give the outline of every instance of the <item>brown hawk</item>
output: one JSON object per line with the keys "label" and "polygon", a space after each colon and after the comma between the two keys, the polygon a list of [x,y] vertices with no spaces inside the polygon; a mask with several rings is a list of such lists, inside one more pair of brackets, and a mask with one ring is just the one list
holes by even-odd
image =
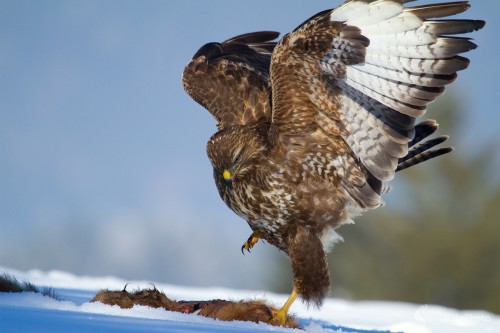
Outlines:
{"label": "brown hawk", "polygon": [[349,0],[335,9],[326,10],[313,16],[277,42],[278,33],[265,31],[241,35],[219,43],[210,43],[201,47],[183,71],[183,85],[188,94],[216,117],[218,132],[209,139],[207,150],[220,196],[235,213],[247,221],[253,233],[241,249],[250,249],[260,237],[290,256],[293,275],[293,292],[281,310],[274,315],[283,322],[290,306],[298,295],[305,301],[320,306],[329,291],[329,277],[326,255],[334,241],[340,238],[334,230],[366,211],[381,206],[381,197],[389,188],[388,183],[398,171],[451,151],[451,148],[431,149],[447,140],[446,136],[424,140],[439,127],[433,119],[416,124],[416,119],[424,115],[428,105],[444,92],[444,86],[456,80],[456,72],[467,68],[469,60],[459,55],[477,47],[468,38],[452,36],[481,29],[485,23],[478,20],[434,20],[463,12],[470,6],[466,1],[409,7],[402,5],[410,0]]}

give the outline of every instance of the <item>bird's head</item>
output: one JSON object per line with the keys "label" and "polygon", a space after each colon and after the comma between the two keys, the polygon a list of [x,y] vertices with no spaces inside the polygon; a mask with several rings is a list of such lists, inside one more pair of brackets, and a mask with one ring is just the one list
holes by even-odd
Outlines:
{"label": "bird's head", "polygon": [[228,187],[232,188],[260,165],[260,160],[264,158],[267,148],[265,141],[258,130],[242,126],[236,126],[218,132],[211,137],[207,145],[207,153],[212,165],[214,169],[214,177],[220,182],[225,182]]}

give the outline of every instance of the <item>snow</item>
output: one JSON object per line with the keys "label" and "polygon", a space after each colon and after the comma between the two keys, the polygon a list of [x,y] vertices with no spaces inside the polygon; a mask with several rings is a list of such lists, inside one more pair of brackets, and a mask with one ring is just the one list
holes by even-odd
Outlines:
{"label": "snow", "polygon": [[[100,277],[78,276],[59,271],[44,272],[37,270],[24,272],[0,267],[0,272],[12,275],[20,281],[28,281],[40,287],[52,287],[62,300],[58,300],[38,294],[30,293],[0,293],[0,332],[154,332],[299,332],[298,330],[269,326],[269,325],[244,322],[225,322],[190,314],[177,313],[143,306],[136,306],[131,309],[124,309],[99,303],[88,303],[99,289],[121,290],[128,283],[127,291],[152,287],[151,282],[139,281],[127,281],[113,277]],[[328,298],[321,310],[309,309],[298,301],[291,308],[306,331],[311,333],[340,332],[368,333],[372,332],[439,333],[484,332],[500,332],[500,316],[483,311],[461,311],[439,306],[377,301],[359,302]],[[283,303],[287,296],[259,291],[247,291],[216,288],[190,288],[170,285],[155,282],[154,285],[172,299],[207,299],[220,298],[236,300],[243,299],[264,299],[277,305]]]}

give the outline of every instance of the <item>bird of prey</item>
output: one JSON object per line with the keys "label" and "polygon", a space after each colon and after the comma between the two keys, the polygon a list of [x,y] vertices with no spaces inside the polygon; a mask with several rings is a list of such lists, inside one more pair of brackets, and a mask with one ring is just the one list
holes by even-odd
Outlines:
{"label": "bird of prey", "polygon": [[396,172],[451,151],[451,148],[433,148],[447,139],[446,135],[427,140],[439,127],[434,120],[416,121],[425,114],[428,105],[444,92],[444,87],[456,79],[458,71],[466,69],[470,60],[459,55],[477,47],[469,38],[455,36],[481,29],[485,23],[479,20],[442,19],[465,11],[470,7],[467,1],[452,2],[409,7],[404,5],[411,0],[348,0],[337,8],[321,11],[275,42],[278,32],[265,31],[243,34],[219,43],[208,43],[199,49],[185,68],[182,80],[186,92],[216,118],[218,131],[208,140],[207,150],[219,194],[228,207],[248,223],[253,232],[242,248],[249,250],[261,238],[283,251],[290,259],[293,275],[293,291],[284,306],[273,315],[284,323],[289,307],[299,295],[304,302],[320,306],[329,291],[329,276],[326,255],[334,242],[340,238],[335,230],[366,211],[381,206],[381,200]]}

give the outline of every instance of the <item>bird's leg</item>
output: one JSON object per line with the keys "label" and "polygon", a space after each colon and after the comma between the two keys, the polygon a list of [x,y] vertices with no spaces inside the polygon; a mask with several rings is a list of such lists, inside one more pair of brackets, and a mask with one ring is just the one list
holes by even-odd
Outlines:
{"label": "bird's leg", "polygon": [[273,312],[273,319],[277,320],[282,326],[285,326],[287,321],[287,316],[289,309],[296,298],[297,298],[298,294],[294,286],[292,293],[291,294],[281,309],[274,311]]}
{"label": "bird's leg", "polygon": [[263,234],[261,231],[257,230],[252,233],[248,239],[243,245],[241,248],[242,253],[244,254],[244,250],[246,250],[250,253],[250,249],[253,248],[253,247],[263,235]]}

